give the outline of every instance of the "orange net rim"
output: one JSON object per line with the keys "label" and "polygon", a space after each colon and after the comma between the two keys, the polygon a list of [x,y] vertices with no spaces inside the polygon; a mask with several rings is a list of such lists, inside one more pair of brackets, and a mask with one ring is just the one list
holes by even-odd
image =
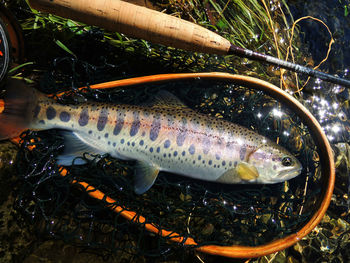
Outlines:
{"label": "orange net rim", "polygon": [[[227,81],[257,90],[264,91],[272,97],[285,104],[296,113],[301,120],[307,125],[319,150],[320,160],[322,164],[323,186],[323,198],[318,209],[307,223],[297,232],[289,235],[285,237],[263,245],[255,246],[244,246],[236,245],[230,246],[208,245],[197,247],[196,250],[202,252],[210,254],[234,258],[252,258],[264,256],[290,247],[311,232],[322,219],[330,203],[335,181],[335,168],[332,150],[327,138],[318,122],[312,114],[297,100],[271,83],[253,77],[217,72],[211,72],[207,73],[185,73],[163,74],[131,78],[91,85],[89,88],[96,89],[102,89],[131,86],[141,84],[190,79],[202,79],[223,80]],[[73,183],[81,185],[90,196],[99,200],[105,201],[112,211],[118,213],[128,220],[135,222],[142,223],[146,222],[147,219],[133,211],[126,210],[121,206],[114,205],[118,202],[107,196],[102,192],[85,182],[79,181],[73,181]],[[151,223],[145,223],[144,227],[149,231],[184,245],[193,246],[199,245],[191,238],[186,238],[172,231],[163,230]],[[68,172],[63,166],[60,171],[62,176],[66,176]],[[60,93],[55,96],[60,96],[65,93]],[[18,139],[13,140],[18,143]],[[79,89],[84,89],[84,86]]]}

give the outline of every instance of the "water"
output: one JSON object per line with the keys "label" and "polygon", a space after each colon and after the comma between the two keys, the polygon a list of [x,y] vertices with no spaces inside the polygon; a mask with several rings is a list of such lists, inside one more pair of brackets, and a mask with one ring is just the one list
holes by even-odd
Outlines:
{"label": "water", "polygon": [[[295,19],[305,16],[312,16],[321,20],[326,23],[333,35],[335,42],[332,47],[332,49],[328,61],[320,68],[324,70],[329,70],[330,73],[337,73],[341,75],[342,71],[348,69],[350,65],[350,13],[348,14],[350,7],[350,0],[332,0],[310,1],[304,1],[298,0],[294,1],[290,0],[288,4]],[[328,31],[322,24],[309,19],[300,22],[301,29],[303,32],[303,41],[309,46],[309,50],[316,63],[320,62],[326,55],[330,38]]]}

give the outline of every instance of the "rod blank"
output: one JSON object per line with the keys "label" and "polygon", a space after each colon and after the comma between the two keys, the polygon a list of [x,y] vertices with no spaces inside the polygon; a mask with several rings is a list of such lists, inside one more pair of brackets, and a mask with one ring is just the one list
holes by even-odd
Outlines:
{"label": "rod blank", "polygon": [[231,46],[228,53],[237,55],[241,57],[246,57],[255,60],[266,62],[270,64],[276,65],[283,68],[312,77],[318,78],[325,81],[340,85],[347,87],[350,87],[350,80],[345,79],[341,78],[319,71],[301,65],[286,61],[267,55],[259,53],[246,49],[232,45]]}
{"label": "rod blank", "polygon": [[152,42],[187,50],[205,53],[210,53],[222,55],[229,54],[233,54],[255,60],[261,61],[303,74],[350,88],[350,80],[344,79],[306,67],[270,56],[232,45],[228,40],[213,32],[193,23],[150,9],[122,1],[118,0],[29,0],[31,6],[35,9],[78,21],[88,24],[98,26],[108,30],[120,32],[132,37],[145,39]]}

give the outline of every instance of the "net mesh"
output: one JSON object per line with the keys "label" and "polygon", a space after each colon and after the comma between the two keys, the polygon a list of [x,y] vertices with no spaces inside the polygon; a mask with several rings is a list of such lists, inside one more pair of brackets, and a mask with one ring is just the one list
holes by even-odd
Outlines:
{"label": "net mesh", "polygon": [[[284,237],[299,230],[311,217],[318,207],[321,197],[321,170],[316,147],[308,130],[294,113],[264,93],[223,81],[194,79],[194,80],[142,85],[135,87],[106,90],[91,90],[85,77],[97,76],[102,72],[101,68],[70,58],[61,58],[55,60],[51,69],[42,79],[40,88],[49,93],[60,91],[64,88],[71,86],[66,95],[57,99],[64,103],[79,103],[89,100],[105,102],[135,104],[150,100],[157,90],[167,90],[181,99],[185,104],[199,112],[238,123],[278,142],[296,155],[303,165],[303,171],[301,175],[287,182],[273,185],[228,185],[209,183],[167,173],[161,173],[154,186],[143,195],[136,195],[133,190],[133,162],[114,159],[106,155],[89,162],[87,165],[67,167],[69,174],[63,177],[55,159],[64,147],[62,138],[57,130],[34,132],[27,132],[22,135],[22,142],[17,164],[21,180],[15,208],[22,213],[23,218],[38,226],[37,231],[50,237],[66,241],[104,255],[126,253],[136,256],[145,255],[161,256],[185,248],[181,243],[170,242],[170,236],[163,237],[150,233],[144,227],[148,222],[163,230],[172,231],[185,238],[192,237],[200,247],[207,244],[228,245],[242,245],[257,246]],[[76,181],[84,181],[115,200],[114,204],[106,204],[105,200],[94,200]],[[135,218],[142,216],[146,218],[145,222],[140,223],[128,221],[119,213],[112,212],[111,207],[120,206],[125,210],[137,212]],[[77,86],[88,86],[84,91],[78,91]]]}
{"label": "net mesh", "polygon": [[[84,92],[78,91],[79,87],[116,79],[157,73],[207,71],[243,72],[250,75],[260,75],[272,82],[279,82],[273,72],[267,71],[265,65],[232,57],[220,57],[183,51],[149,43],[144,41],[128,39],[116,33],[105,32],[95,28],[76,25],[49,15],[44,20],[46,25],[36,25],[34,30],[25,29],[34,22],[23,23],[28,50],[27,59],[37,63],[16,74],[40,83],[37,88],[46,93],[66,91],[66,95],[56,99],[65,104],[92,101],[118,103],[139,104],[152,99],[154,94],[161,89],[170,91],[191,108],[197,111],[240,124],[268,137],[284,146],[298,157],[304,168],[302,174],[289,182],[273,185],[247,185],[231,186],[198,181],[167,173],[161,173],[152,188],[141,196],[134,194],[132,178],[134,163],[114,159],[107,156],[90,161],[86,165],[67,167],[69,174],[62,176],[55,157],[64,149],[63,139],[57,130],[36,132],[32,131],[22,135],[21,147],[16,163],[20,181],[17,185],[15,208],[23,220],[23,226],[30,226],[40,236],[62,240],[103,256],[129,254],[128,261],[141,256],[167,256],[190,247],[171,241],[169,236],[163,237],[145,230],[145,223],[151,223],[162,229],[174,232],[186,238],[191,237],[201,246],[209,244],[228,245],[262,245],[297,231],[308,221],[318,207],[321,196],[322,176],[316,147],[308,130],[295,114],[265,94],[227,82],[196,79],[189,81],[175,82],[99,91],[87,88]],[[95,200],[75,181],[84,181],[115,200],[115,204],[106,204],[105,200]],[[124,210],[136,211],[136,217],[143,216],[147,220],[142,223],[130,222],[119,213],[110,211],[114,206],[121,206]],[[15,9],[18,18],[23,20],[33,15],[26,9]],[[270,44],[261,34],[261,51],[269,52]],[[75,56],[66,57],[67,53],[57,43],[57,39],[68,46]],[[39,21],[45,15],[35,14]],[[178,261],[181,255],[185,253],[176,253]],[[242,38],[247,34],[239,33]]]}

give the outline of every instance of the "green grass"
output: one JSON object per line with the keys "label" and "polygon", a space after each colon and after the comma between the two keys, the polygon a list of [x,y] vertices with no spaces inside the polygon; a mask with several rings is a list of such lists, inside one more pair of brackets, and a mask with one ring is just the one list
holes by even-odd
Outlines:
{"label": "green grass", "polygon": [[[165,7],[166,12],[196,23],[216,32],[229,40],[235,45],[251,49],[255,51],[276,56],[280,54],[281,58],[285,57],[289,40],[289,25],[287,21],[293,21],[285,1],[281,1],[281,9],[276,6],[272,6],[266,1],[267,9],[272,11],[268,14],[261,0],[211,0],[201,1],[197,0],[181,1],[170,0],[153,3],[162,11]],[[279,80],[278,74],[274,73],[268,65],[233,56],[222,57],[204,54],[198,54],[162,46],[142,40],[130,38],[116,32],[104,32],[101,42],[107,43],[120,51],[135,57],[152,60],[165,66],[168,71],[176,72],[223,71],[256,76],[272,82],[278,84]],[[21,25],[26,35],[32,36],[33,46],[33,54],[41,49],[40,44],[33,39],[39,35],[43,38],[46,46],[57,46],[64,52],[57,55],[66,55],[78,58],[71,40],[78,36],[90,31],[94,28],[89,26],[53,15],[40,13],[34,10],[29,10],[21,21]],[[277,36],[284,39],[284,43],[278,42],[278,47],[276,46],[273,32],[277,27],[279,30]],[[16,4],[28,9],[28,5],[22,0],[16,0]],[[296,54],[297,61],[301,61],[301,54]],[[292,44],[296,49],[297,39]]]}

